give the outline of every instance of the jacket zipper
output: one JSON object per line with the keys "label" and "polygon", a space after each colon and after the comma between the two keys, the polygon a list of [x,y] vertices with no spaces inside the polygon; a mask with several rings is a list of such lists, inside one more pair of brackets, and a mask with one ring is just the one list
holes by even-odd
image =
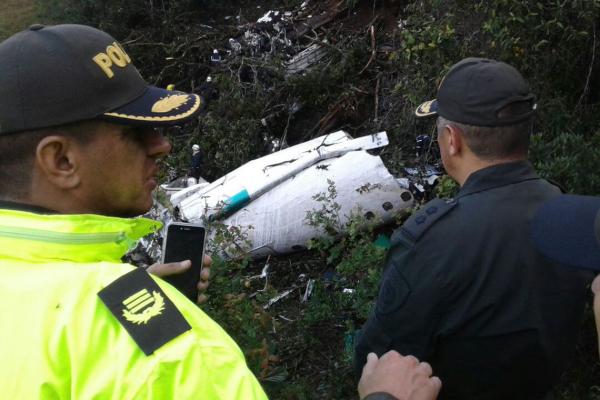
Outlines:
{"label": "jacket zipper", "polygon": [[0,227],[0,236],[9,238],[20,239],[27,239],[52,243],[63,244],[87,244],[106,243],[113,242],[118,243],[123,241],[126,237],[124,232],[90,233],[68,233],[48,231],[29,229],[25,228],[5,227]]}

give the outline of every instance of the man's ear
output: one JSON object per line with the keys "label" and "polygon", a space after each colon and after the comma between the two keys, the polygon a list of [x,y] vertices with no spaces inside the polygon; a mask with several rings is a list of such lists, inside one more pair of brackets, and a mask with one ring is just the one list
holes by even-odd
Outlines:
{"label": "man's ear", "polygon": [[60,189],[72,189],[80,184],[78,151],[72,140],[65,136],[55,135],[44,137],[38,144],[36,148],[36,156],[35,161],[36,167],[46,180]]}
{"label": "man's ear", "polygon": [[444,128],[447,129],[447,135],[446,135],[448,142],[448,151],[449,155],[454,156],[460,155],[463,151],[464,143],[464,138],[461,130],[453,125],[448,125]]}

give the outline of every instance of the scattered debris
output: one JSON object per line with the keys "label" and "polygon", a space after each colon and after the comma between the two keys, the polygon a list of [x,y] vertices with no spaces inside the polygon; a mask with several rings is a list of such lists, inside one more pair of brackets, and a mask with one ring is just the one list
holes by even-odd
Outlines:
{"label": "scattered debris", "polygon": [[204,187],[210,185],[207,181],[200,176],[197,181],[191,181],[187,176],[183,176],[172,180],[168,183],[159,185],[168,197],[186,188],[194,186],[199,188]]}
{"label": "scattered debris", "polygon": [[287,322],[295,322],[295,320],[293,319],[288,318],[280,314],[279,313],[278,317],[283,320]]}
{"label": "scattered debris", "polygon": [[286,64],[286,71],[287,75],[290,75],[298,73],[307,71],[310,67],[316,64],[322,60],[327,54],[326,49],[322,45],[315,43],[310,46],[304,50],[292,57]]}
{"label": "scattered debris", "polygon": [[266,305],[263,306],[264,311],[265,310],[269,309],[272,305],[276,303],[282,299],[287,297],[297,289],[297,287],[293,287],[289,289],[288,289],[274,297],[269,300]]}
{"label": "scattered debris", "polygon": [[417,136],[416,140],[416,144],[415,148],[416,152],[416,156],[419,157],[423,156],[428,153],[431,149],[432,142],[431,137],[432,136],[422,134]]}
{"label": "scattered debris", "polygon": [[242,46],[240,42],[233,38],[230,38],[228,42],[229,44],[229,46],[234,53],[237,54],[241,53],[242,49]]}
{"label": "scattered debris", "polygon": [[269,135],[265,134],[263,138],[263,153],[266,154],[270,154],[278,151],[284,148],[288,147],[286,142],[282,143],[280,139]]}
{"label": "scattered debris", "polygon": [[[398,211],[411,206],[414,201],[428,198],[442,173],[439,164],[429,160],[439,160],[439,155],[434,154],[433,140],[427,134],[416,137],[415,153],[418,159],[430,159],[416,167],[404,169],[405,176],[397,179],[390,175],[379,157],[368,153],[363,149],[352,149],[322,157],[332,145],[353,141],[347,133],[340,131],[290,147],[286,144],[287,126],[281,135],[275,136],[271,132],[276,126],[274,116],[283,113],[290,118],[302,109],[302,103],[291,100],[278,108],[269,108],[262,117],[264,157],[251,161],[210,184],[204,181],[193,186],[182,177],[160,186],[171,198],[179,218],[192,222],[200,222],[207,218],[219,218],[227,226],[254,226],[253,230],[248,232],[253,258],[305,249],[306,242],[320,233],[305,223],[306,212],[318,208],[312,196],[326,191],[328,179],[335,183],[342,215],[346,217],[358,206],[367,218],[379,217],[383,224],[393,221]],[[262,82],[268,74],[261,73],[261,60],[275,56],[280,60],[287,76],[303,73],[326,61],[331,53],[339,48],[339,41],[325,25],[337,18],[346,15],[347,6],[345,1],[331,1],[323,11],[321,5],[306,1],[294,10],[267,10],[256,22],[237,25],[238,34],[234,33],[224,37],[225,43],[215,46],[210,56],[210,63],[223,66],[212,70],[213,74],[226,70],[236,71],[241,81],[251,83]],[[304,137],[309,137],[331,131],[345,116],[357,113],[357,96],[372,95],[371,89],[353,87],[329,107],[316,125]],[[371,56],[361,72],[376,64],[378,53],[395,51],[393,43],[377,44],[376,39],[377,18],[384,18],[377,16],[358,30],[370,43]],[[217,94],[210,75],[193,90],[207,101],[216,98]],[[385,84],[376,78],[374,119],[378,122],[380,84]],[[309,296],[314,284],[309,282],[305,293]],[[218,48],[228,49],[227,57],[222,56]],[[226,20],[241,20],[239,16],[225,16]],[[243,79],[244,73],[252,76]]]}
{"label": "scattered debris", "polygon": [[250,296],[250,297],[254,297],[259,292],[263,292],[267,289],[268,285],[268,276],[270,264],[269,263],[270,259],[270,255],[269,255],[261,272],[261,274],[252,276],[246,279],[246,286],[249,286],[249,284],[252,280],[259,279],[265,279],[265,283],[263,289],[259,289],[257,292]]}
{"label": "scattered debris", "polygon": [[307,283],[305,291],[301,300],[302,303],[304,303],[308,302],[309,299],[312,294],[314,287],[315,283],[315,279],[309,279]]}

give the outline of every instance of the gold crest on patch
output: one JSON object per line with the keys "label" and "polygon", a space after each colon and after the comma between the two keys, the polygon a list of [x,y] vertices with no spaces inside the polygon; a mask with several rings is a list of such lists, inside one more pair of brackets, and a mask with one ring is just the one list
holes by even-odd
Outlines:
{"label": "gold crest on patch", "polygon": [[123,317],[128,321],[138,325],[145,324],[152,318],[161,314],[165,307],[164,299],[160,293],[154,290],[151,295],[147,289],[142,289],[122,302],[125,307],[122,311]]}
{"label": "gold crest on patch", "polygon": [[151,111],[155,113],[166,113],[171,111],[177,108],[186,103],[188,99],[188,95],[182,94],[180,95],[171,95],[161,99],[156,102],[152,107]]}

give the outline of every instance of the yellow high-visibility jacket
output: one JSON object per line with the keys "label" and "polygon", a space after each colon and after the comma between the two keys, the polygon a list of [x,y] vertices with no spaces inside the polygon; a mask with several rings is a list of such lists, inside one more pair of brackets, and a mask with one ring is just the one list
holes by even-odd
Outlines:
{"label": "yellow high-visibility jacket", "polygon": [[[221,327],[169,284],[121,261],[122,256],[136,240],[160,227],[160,223],[145,219],[126,219],[89,215],[42,215],[28,212],[0,209],[0,399],[164,399],[241,400],[266,399],[266,395],[247,365],[240,349]],[[99,292],[111,289],[108,300],[99,296]],[[144,342],[150,347],[143,350],[136,340]]]}

